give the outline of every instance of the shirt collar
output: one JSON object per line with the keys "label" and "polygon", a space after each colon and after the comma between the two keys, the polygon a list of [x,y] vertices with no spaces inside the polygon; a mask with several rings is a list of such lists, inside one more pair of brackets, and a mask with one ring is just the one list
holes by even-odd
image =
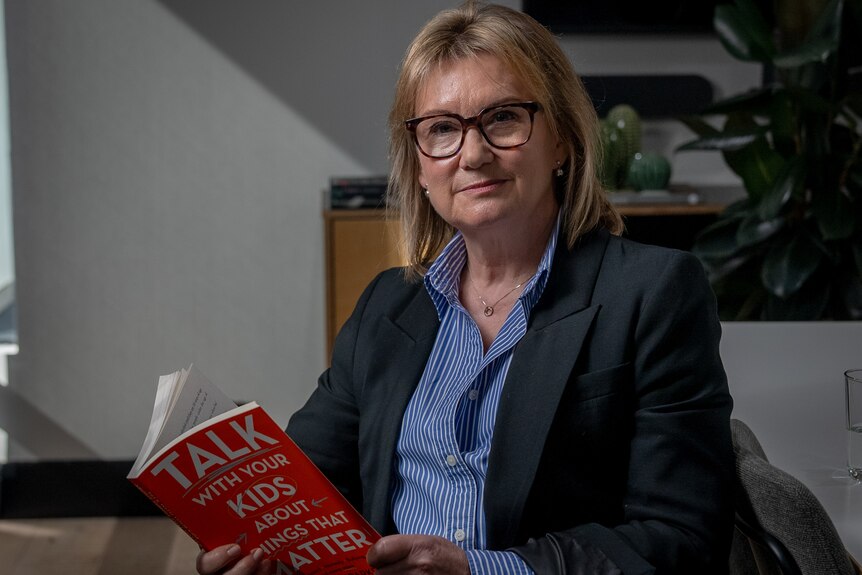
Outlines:
{"label": "shirt collar", "polygon": [[[465,241],[461,233],[457,231],[430,267],[424,278],[424,284],[438,312],[438,316],[442,316],[446,305],[454,307],[460,304],[459,300],[460,276],[467,257]],[[558,212],[553,230],[548,239],[546,247],[535,274],[527,283],[519,299],[527,312],[531,310],[542,294],[553,262],[562,215]]]}

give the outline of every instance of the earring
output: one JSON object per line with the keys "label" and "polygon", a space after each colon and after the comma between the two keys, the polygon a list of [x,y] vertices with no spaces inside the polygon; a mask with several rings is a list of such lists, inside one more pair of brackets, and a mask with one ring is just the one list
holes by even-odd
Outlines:
{"label": "earring", "polygon": [[561,164],[560,160],[556,161],[557,168],[554,174],[558,177],[562,177],[564,174],[564,172],[560,165]]}
{"label": "earring", "polygon": [[430,195],[430,193],[428,189],[426,188],[424,188],[424,193],[426,197],[429,197]]}

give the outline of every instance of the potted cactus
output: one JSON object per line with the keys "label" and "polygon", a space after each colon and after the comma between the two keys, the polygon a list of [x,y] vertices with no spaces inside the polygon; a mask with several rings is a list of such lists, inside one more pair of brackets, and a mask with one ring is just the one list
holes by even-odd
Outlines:
{"label": "potted cactus", "polygon": [[631,105],[619,104],[610,109],[607,115],[601,122],[601,132],[603,155],[601,178],[605,188],[611,192],[629,188],[636,191],[647,190],[665,190],[670,177],[671,169],[669,162],[661,154],[642,152],[642,129],[639,114]]}
{"label": "potted cactus", "polygon": [[702,231],[693,249],[703,262],[717,296],[721,318],[779,320],[862,319],[862,0],[812,0],[778,1],[773,16],[763,15],[751,0],[738,0],[716,7],[715,30],[726,49],[739,60],[762,62],[772,79],[759,89],[714,104],[700,116],[683,120],[699,136],[680,150],[718,150],[743,182],[748,197],[728,207],[716,223]]}
{"label": "potted cactus", "polygon": [[601,124],[601,132],[603,153],[602,174],[602,182],[607,190],[619,190],[626,187],[629,168],[635,154],[641,150],[642,132],[640,118],[635,109],[626,104],[619,104],[610,109]]}

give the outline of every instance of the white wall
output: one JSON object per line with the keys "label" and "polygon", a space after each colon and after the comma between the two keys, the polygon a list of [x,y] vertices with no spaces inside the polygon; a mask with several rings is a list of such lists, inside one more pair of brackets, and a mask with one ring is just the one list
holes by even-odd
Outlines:
{"label": "white wall", "polygon": [[[724,322],[721,352],[734,402],[733,417],[746,422],[757,435],[771,462],[781,468],[794,471],[800,461],[808,460],[809,467],[830,466],[838,468],[844,465],[846,454],[846,414],[843,373],[847,370],[862,368],[862,322]],[[824,449],[820,444],[826,436],[831,448]]]}
{"label": "white wall", "polygon": [[[146,429],[158,375],[194,362],[233,397],[259,400],[282,422],[304,401],[324,365],[323,252],[320,193],[331,175],[381,174],[386,168],[385,116],[398,64],[409,39],[431,14],[458,1],[309,2],[201,0],[87,0],[7,0],[20,355],[11,363],[10,386],[100,455],[127,458],[137,451]],[[609,68],[617,45],[636,52],[646,48],[620,40],[593,40],[589,50],[572,48],[576,63],[586,74]],[[751,71],[719,60],[721,82],[741,88],[751,84]],[[682,40],[674,50],[659,42],[656,57],[696,65]],[[712,47],[694,52],[704,59],[717,58],[714,40]],[[729,176],[718,169],[710,178],[724,183]]]}

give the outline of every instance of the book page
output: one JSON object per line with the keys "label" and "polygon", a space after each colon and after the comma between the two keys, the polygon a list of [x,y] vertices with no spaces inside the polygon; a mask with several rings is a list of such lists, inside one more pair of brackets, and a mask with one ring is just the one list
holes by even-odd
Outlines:
{"label": "book page", "polygon": [[144,466],[148,458],[188,430],[211,418],[224,413],[236,407],[235,403],[213,384],[198,370],[191,366],[189,368],[160,377],[153,413],[147,435],[133,469],[139,469]]}

